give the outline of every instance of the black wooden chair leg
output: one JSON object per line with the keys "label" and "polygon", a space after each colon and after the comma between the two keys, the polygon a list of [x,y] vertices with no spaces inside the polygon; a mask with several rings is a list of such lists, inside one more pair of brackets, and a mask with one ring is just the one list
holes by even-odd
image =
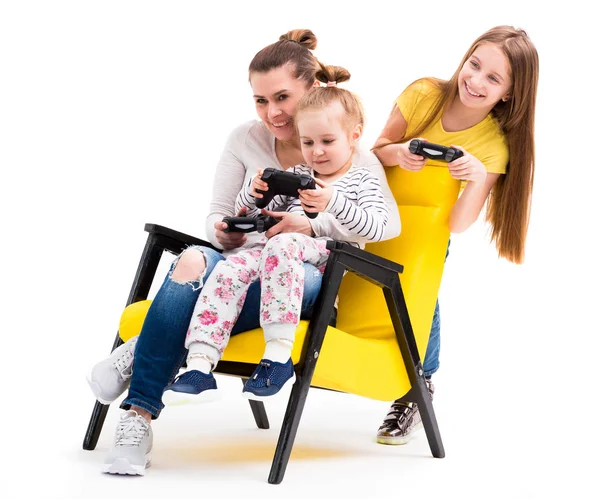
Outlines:
{"label": "black wooden chair leg", "polygon": [[437,458],[446,457],[430,394],[427,388],[413,331],[399,279],[396,277],[391,281],[388,289],[384,289],[384,293],[388,306],[402,355],[412,387],[410,391],[405,397],[417,403],[432,455]]}
{"label": "black wooden chair leg", "polygon": [[431,398],[426,388],[425,389],[426,395],[421,402],[418,403],[419,410],[432,455],[437,458],[445,458],[445,452],[440,433]]}
{"label": "black wooden chair leg", "polygon": [[83,450],[94,450],[96,446],[105,420],[109,406],[102,404],[96,400],[84,439],[83,446]]}
{"label": "black wooden chair leg", "polygon": [[[83,446],[83,450],[94,450],[97,444],[109,407],[109,405],[105,405],[97,401],[96,400],[92,413],[84,439]],[[113,350],[123,343],[118,333],[117,333],[112,350]]]}
{"label": "black wooden chair leg", "polygon": [[315,311],[308,330],[308,341],[305,341],[301,358],[301,373],[296,373],[297,378],[292,390],[288,403],[268,480],[272,484],[278,484],[282,482],[291,453],[299,424],[323,341],[328,327],[335,301],[342,279],[344,270],[343,266],[338,264],[338,255],[331,255],[323,279],[328,285],[323,288],[317,302]]}
{"label": "black wooden chair leg", "polygon": [[300,379],[298,376],[292,390],[288,403],[273,461],[268,480],[272,484],[278,484],[282,482],[289,460],[297,431],[303,410],[310,386],[310,379]]}
{"label": "black wooden chair leg", "polygon": [[[250,407],[256,423],[258,428],[263,429],[269,429],[270,427],[266,410],[262,401],[249,400]],[[241,378],[241,382],[245,384],[246,380],[245,378]]]}

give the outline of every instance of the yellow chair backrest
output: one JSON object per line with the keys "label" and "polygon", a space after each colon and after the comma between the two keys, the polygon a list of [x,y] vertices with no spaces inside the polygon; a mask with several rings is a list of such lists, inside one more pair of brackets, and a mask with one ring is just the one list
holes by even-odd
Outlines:
{"label": "yellow chair backrest", "polygon": [[[428,166],[419,172],[409,172],[398,167],[387,168],[387,179],[398,205],[402,226],[401,235],[393,239],[367,245],[366,250],[405,266],[400,279],[421,359],[423,362],[442,274],[449,237],[448,219],[450,211],[458,196],[460,182],[452,178],[445,167]],[[389,338],[395,335],[384,297],[381,289],[350,273],[343,280],[339,296],[339,310],[337,328],[355,336],[377,339]]]}

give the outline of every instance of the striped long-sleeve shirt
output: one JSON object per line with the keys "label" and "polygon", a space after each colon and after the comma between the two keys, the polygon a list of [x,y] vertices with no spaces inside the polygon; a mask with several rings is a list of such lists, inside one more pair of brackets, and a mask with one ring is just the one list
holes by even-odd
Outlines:
{"label": "striped long-sleeve shirt", "polygon": [[[326,211],[334,215],[338,223],[343,226],[350,232],[362,238],[359,246],[364,247],[364,243],[368,241],[378,241],[382,239],[388,219],[389,213],[378,178],[366,168],[352,165],[347,173],[331,184],[334,191]],[[283,211],[299,213],[304,213],[299,199],[280,195],[276,195],[266,208],[271,211]],[[260,212],[255,203],[255,199],[251,194],[252,177],[238,194],[236,201],[236,211],[246,206],[248,216],[258,216]],[[298,165],[293,169],[297,173],[305,173],[313,175],[313,170],[305,165]],[[327,237],[329,234],[321,234]]]}

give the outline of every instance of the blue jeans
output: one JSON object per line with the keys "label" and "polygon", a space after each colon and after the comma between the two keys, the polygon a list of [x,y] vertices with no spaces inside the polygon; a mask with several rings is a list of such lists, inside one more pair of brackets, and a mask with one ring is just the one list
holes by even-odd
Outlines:
{"label": "blue jeans", "polygon": [[[437,299],[430,332],[428,344],[423,364],[424,376],[428,378],[432,376],[439,368],[440,362],[439,363],[440,343],[440,330],[441,328],[439,302]],[[446,260],[449,253],[450,240],[446,254]]]}
{"label": "blue jeans", "polygon": [[[128,409],[133,405],[144,409],[152,414],[153,419],[157,418],[164,406],[161,401],[164,388],[176,375],[188,355],[184,345],[185,338],[195,305],[202,288],[202,281],[179,283],[170,279],[174,265],[156,295],[148,311],[136,346],[134,366],[129,392],[126,399],[121,403],[121,408]],[[259,327],[260,289],[260,280],[249,287],[245,303],[238,319],[232,331],[232,335]],[[320,291],[322,275],[313,265],[305,263],[304,291],[301,318],[307,319],[311,317],[314,303]],[[221,254],[209,248],[202,248],[206,262],[206,270],[203,280],[207,278],[218,262],[225,259]]]}

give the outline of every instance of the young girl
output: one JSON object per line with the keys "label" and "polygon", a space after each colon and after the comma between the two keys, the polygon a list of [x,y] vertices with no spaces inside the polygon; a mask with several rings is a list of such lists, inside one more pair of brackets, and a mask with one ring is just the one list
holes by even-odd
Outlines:
{"label": "young girl", "polygon": [[[522,263],[529,216],[534,169],[534,119],[538,72],[538,54],[525,31],[508,26],[498,26],[486,32],[473,43],[452,78],[448,81],[426,78],[414,82],[399,97],[373,150],[385,166],[397,166],[415,172],[426,166],[447,166],[452,176],[463,181],[463,190],[451,212],[449,222],[451,232],[462,232],[474,223],[489,196],[486,218],[492,225],[491,239],[495,242],[500,256],[516,263]],[[405,444],[421,421],[417,406],[395,401],[377,433],[377,442],[385,444]],[[448,164],[430,160],[410,153],[408,146],[412,138],[422,138],[430,142],[460,148],[464,155]],[[437,304],[424,363],[425,376],[428,380],[439,367],[439,308]],[[433,395],[433,386],[429,380],[428,385]]]}
{"label": "young girl", "polygon": [[[303,292],[303,262],[309,262],[323,271],[329,253],[326,247],[327,237],[311,237],[297,232],[275,236],[258,244],[246,246],[243,250],[219,263],[205,284],[195,308],[185,344],[188,349],[187,370],[165,390],[163,401],[208,399],[215,393],[216,383],[211,372],[221,357],[244,301],[247,287],[257,279],[261,279],[261,299],[260,322],[265,334],[266,346],[263,358],[244,388],[243,393],[248,398],[259,400],[277,394],[286,383],[293,383],[295,378],[291,355]],[[318,189],[299,191],[299,198],[276,196],[267,208],[296,212],[331,213],[344,228],[359,238],[359,246],[382,239],[389,214],[378,179],[367,169],[353,165],[353,156],[364,125],[362,106],[353,94],[336,86],[337,82],[347,81],[351,75],[342,68],[321,65],[315,77],[327,86],[311,89],[297,105],[296,121],[305,164],[296,166],[296,172],[314,175]],[[246,207],[251,214],[258,215],[255,199],[269,187],[260,178],[260,171],[238,195],[236,207]]]}

